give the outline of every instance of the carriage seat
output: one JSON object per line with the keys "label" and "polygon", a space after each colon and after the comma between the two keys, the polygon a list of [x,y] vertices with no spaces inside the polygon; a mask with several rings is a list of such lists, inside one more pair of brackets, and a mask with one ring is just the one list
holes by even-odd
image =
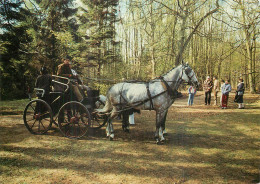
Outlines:
{"label": "carriage seat", "polygon": [[52,91],[47,94],[44,89],[39,88],[35,88],[36,94],[37,97],[41,99],[42,99],[47,95],[49,95],[51,99],[53,99],[57,98],[57,97],[62,95],[64,93],[60,92],[55,91],[57,92],[53,91],[52,93]]}

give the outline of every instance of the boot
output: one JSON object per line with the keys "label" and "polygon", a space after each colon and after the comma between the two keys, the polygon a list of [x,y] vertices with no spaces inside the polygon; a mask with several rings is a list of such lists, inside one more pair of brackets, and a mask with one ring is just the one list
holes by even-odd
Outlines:
{"label": "boot", "polygon": [[241,103],[241,108],[244,109],[245,107],[243,103]]}
{"label": "boot", "polygon": [[242,107],[241,103],[238,103],[238,109],[241,109]]}

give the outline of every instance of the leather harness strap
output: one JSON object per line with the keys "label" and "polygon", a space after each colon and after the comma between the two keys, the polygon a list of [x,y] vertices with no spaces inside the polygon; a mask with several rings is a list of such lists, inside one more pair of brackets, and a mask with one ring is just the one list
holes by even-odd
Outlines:
{"label": "leather harness strap", "polygon": [[149,83],[150,82],[146,83],[147,94],[149,98],[150,102],[150,110],[154,109],[152,98],[149,88]]}
{"label": "leather harness strap", "polygon": [[168,95],[172,98],[170,99],[174,99],[175,98],[175,94],[173,90],[172,90],[168,84],[164,79],[162,76],[160,77],[163,88],[168,92]]}

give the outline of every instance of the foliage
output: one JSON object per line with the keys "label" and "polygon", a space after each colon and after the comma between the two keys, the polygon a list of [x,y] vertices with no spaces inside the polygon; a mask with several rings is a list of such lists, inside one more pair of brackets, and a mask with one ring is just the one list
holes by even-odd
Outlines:
{"label": "foliage", "polygon": [[83,0],[82,2],[86,5],[86,9],[81,9],[82,13],[79,14],[81,36],[84,38],[81,49],[82,49],[83,55],[89,63],[94,63],[98,65],[97,75],[101,76],[102,71],[101,70],[103,64],[109,63],[113,63],[118,62],[118,54],[119,54],[116,50],[115,39],[116,32],[115,28],[115,24],[117,20],[116,15],[117,10],[116,8],[118,4],[118,0],[95,1],[89,0]]}
{"label": "foliage", "polygon": [[27,34],[28,25],[25,18],[31,15],[31,13],[22,7],[22,3],[18,1],[16,3],[8,1],[4,1],[6,2],[0,5],[0,12],[1,16],[0,20],[2,29],[1,30],[0,38],[1,42],[0,47],[0,66],[1,80],[0,87],[1,91],[0,98],[5,99],[16,98],[20,98],[25,96],[26,86],[31,84],[31,74],[25,72],[29,69],[31,73],[35,72],[29,66],[29,60],[30,56],[26,54],[27,50],[26,51],[25,45],[31,42],[32,38]]}
{"label": "foliage", "polygon": [[[116,81],[127,80],[148,80],[163,74],[178,64],[183,60],[191,65],[194,69],[201,83],[207,75],[216,76],[220,79],[229,78],[234,89],[239,78],[243,78],[247,87],[251,92],[255,92],[255,88],[259,86],[259,21],[258,2],[253,0],[249,2],[244,0],[238,1],[228,1],[214,0],[198,1],[186,0],[182,1],[174,0],[159,0],[137,1],[127,0],[123,1],[115,0],[57,0],[53,1],[43,0],[20,0],[16,1],[4,1],[0,6],[1,21],[0,40],[1,99],[20,98],[26,96],[27,86],[33,87],[39,69],[42,65],[46,65],[51,73],[56,75],[57,67],[64,56],[70,56],[74,62],[74,66],[85,82],[90,83],[92,87],[99,86],[85,77],[107,79]],[[106,88],[101,85],[102,90]],[[75,4],[80,2],[80,6]]]}

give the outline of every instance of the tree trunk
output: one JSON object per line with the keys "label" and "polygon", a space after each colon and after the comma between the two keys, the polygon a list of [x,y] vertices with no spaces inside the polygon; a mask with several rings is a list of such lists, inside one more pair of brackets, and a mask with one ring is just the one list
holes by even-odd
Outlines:
{"label": "tree trunk", "polygon": [[252,55],[253,57],[253,51],[250,38],[250,33],[247,27],[245,15],[245,10],[243,2],[240,0],[239,2],[241,6],[242,14],[243,30],[246,41],[245,42],[248,60],[248,75],[250,91],[251,93],[255,93],[256,92],[253,80],[253,60]]}

